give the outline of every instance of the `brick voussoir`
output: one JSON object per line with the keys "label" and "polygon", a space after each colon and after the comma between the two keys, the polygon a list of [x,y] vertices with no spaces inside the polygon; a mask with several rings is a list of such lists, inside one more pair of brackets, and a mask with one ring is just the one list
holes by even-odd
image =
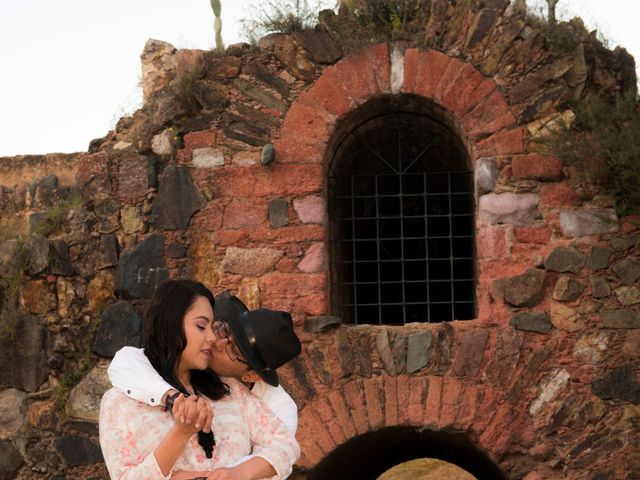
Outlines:
{"label": "brick voussoir", "polygon": [[352,419],[351,414],[344,397],[341,392],[335,391],[328,394],[328,399],[335,413],[336,417],[344,432],[346,437],[350,438],[356,435],[356,429]]}
{"label": "brick voussoir", "polygon": [[334,127],[335,117],[325,112],[323,116],[323,109],[306,105],[300,102],[296,102],[291,107],[285,118],[281,129],[280,136],[283,140],[290,138],[298,139],[296,140],[307,139],[304,143],[314,145],[325,144],[332,132]]}
{"label": "brick voussoir", "polygon": [[462,117],[467,113],[474,109],[478,104],[493,93],[493,91],[497,89],[497,85],[493,79],[485,78],[479,82],[466,96],[461,96],[456,107],[454,112],[457,117]]}
{"label": "brick voussoir", "polygon": [[364,379],[363,383],[364,391],[364,395],[369,422],[371,429],[376,430],[383,427],[385,418],[384,410],[385,406],[384,401],[383,378],[379,376]]}
{"label": "brick voussoir", "polygon": [[464,81],[459,81],[452,85],[441,100],[441,105],[450,112],[457,114],[466,113],[466,111],[458,112],[459,105],[463,105],[468,102],[468,98],[478,86],[485,78],[472,64],[464,63],[458,77],[464,79]]}
{"label": "brick voussoir", "polygon": [[335,65],[336,71],[344,85],[349,85],[348,91],[350,96],[357,104],[361,104],[377,93],[377,81],[374,74],[374,65],[366,48],[359,52],[342,60]]}
{"label": "brick voussoir", "polygon": [[305,468],[310,468],[316,465],[324,456],[322,450],[316,442],[313,434],[302,434],[303,430],[299,428],[297,436],[301,451],[301,457],[296,464]]}
{"label": "brick voussoir", "polygon": [[313,406],[322,422],[325,424],[335,443],[338,445],[346,441],[348,438],[341,426],[340,422],[337,419],[333,409],[326,398],[321,398],[313,404]]}
{"label": "brick voussoir", "polygon": [[384,376],[384,392],[385,414],[385,426],[395,426],[399,424],[398,396],[397,389],[397,376]]}
{"label": "brick voussoir", "polygon": [[497,409],[499,395],[497,393],[494,389],[481,384],[477,391],[477,404],[480,408],[476,409],[476,414],[471,425],[470,424],[471,430],[475,432],[479,435],[485,430],[491,421],[495,414]]}
{"label": "brick voussoir", "polygon": [[324,70],[321,76],[311,88],[304,94],[300,96],[299,102],[312,106],[316,104],[320,106],[325,110],[339,118],[356,107],[354,100],[349,96],[347,86],[343,84],[342,80],[335,67],[331,66]]}
{"label": "brick voussoir", "polygon": [[459,429],[466,430],[470,427],[476,414],[478,394],[478,384],[471,384],[463,386],[462,391],[461,399],[453,423]]}
{"label": "brick voussoir", "polygon": [[376,81],[377,87],[376,93],[391,93],[391,75],[390,52],[389,44],[385,42],[370,46],[367,50],[373,69],[373,74]]}
{"label": "brick voussoir", "polygon": [[354,422],[357,434],[363,434],[369,432],[369,426],[365,406],[363,393],[360,380],[355,380],[345,385],[344,390],[345,399]]}
{"label": "brick voussoir", "polygon": [[436,101],[440,104],[442,104],[449,91],[455,84],[459,83],[458,79],[463,69],[465,64],[456,58],[451,58],[441,76],[435,89],[433,96]]}
{"label": "brick voussoir", "polygon": [[462,117],[461,124],[474,140],[484,137],[510,126],[515,125],[516,119],[503,95],[498,90],[494,90],[492,94],[484,99],[470,111]]}
{"label": "brick voussoir", "polygon": [[424,423],[424,406],[427,396],[429,388],[428,378],[424,376],[411,376],[409,379],[409,400],[406,409],[406,421],[413,425],[420,425]]}
{"label": "brick voussoir", "polygon": [[460,396],[463,391],[463,383],[454,377],[446,376],[444,379],[442,388],[440,412],[438,426],[440,428],[451,426],[453,424],[457,414],[460,403]]}
{"label": "brick voussoir", "polygon": [[443,376],[429,376],[429,384],[428,395],[425,403],[424,412],[425,422],[430,425],[439,425],[442,394],[443,380]]}
{"label": "brick voussoir", "polygon": [[314,406],[307,406],[300,415],[301,420],[304,420],[306,424],[305,429],[314,437],[315,441],[324,453],[325,455],[334,450],[337,445],[329,432],[326,428],[326,424],[321,420],[319,415],[313,407]]}
{"label": "brick voussoir", "polygon": [[404,75],[402,91],[405,93],[414,93],[417,79],[419,73],[419,69],[421,58],[421,51],[416,48],[410,48],[405,51],[404,58]]}
{"label": "brick voussoir", "polygon": [[418,76],[415,87],[415,93],[428,98],[433,98],[437,86],[450,60],[449,56],[435,50],[425,50],[420,59],[420,64],[418,68]]}
{"label": "brick voussoir", "polygon": [[399,414],[399,423],[404,424],[409,423],[408,410],[409,401],[410,397],[410,377],[406,375],[402,375],[397,377],[397,395]]}

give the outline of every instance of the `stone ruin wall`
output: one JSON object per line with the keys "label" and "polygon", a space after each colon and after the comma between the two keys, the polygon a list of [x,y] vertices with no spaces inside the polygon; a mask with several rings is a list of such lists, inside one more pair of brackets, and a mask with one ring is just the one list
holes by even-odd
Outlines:
{"label": "stone ruin wall", "polygon": [[[231,46],[222,57],[206,51],[176,50],[166,43],[149,40],[142,55],[145,106],[81,154],[0,158],[0,204],[4,235],[0,248],[0,263],[5,274],[14,260],[15,237],[23,236],[30,261],[20,289],[18,320],[0,346],[0,478],[107,478],[96,439],[99,399],[107,384],[105,367],[119,346],[139,343],[140,312],[155,285],[167,278],[190,275],[217,292],[232,289],[249,305],[291,310],[304,346],[302,357],[283,368],[283,384],[299,405],[300,472],[311,469],[347,441],[387,427],[411,425],[446,433],[461,433],[512,479],[638,479],[640,427],[640,259],[638,218],[619,218],[610,199],[600,195],[554,156],[541,153],[537,142],[548,127],[571,118],[561,107],[570,96],[600,89],[615,95],[635,84],[633,62],[623,50],[607,51],[592,41],[572,55],[557,56],[546,50],[544,38],[503,1],[465,2],[446,8],[434,0],[426,27],[426,45],[380,43],[344,57],[323,30],[266,37],[255,52],[242,45]],[[433,101],[447,112],[469,151],[476,177],[477,319],[445,323],[412,323],[402,327],[341,325],[328,308],[326,164],[337,121],[367,101],[388,94],[413,94]],[[80,193],[83,202],[59,210],[56,222],[44,237],[42,225],[65,200]],[[575,74],[586,65],[587,76]]]}

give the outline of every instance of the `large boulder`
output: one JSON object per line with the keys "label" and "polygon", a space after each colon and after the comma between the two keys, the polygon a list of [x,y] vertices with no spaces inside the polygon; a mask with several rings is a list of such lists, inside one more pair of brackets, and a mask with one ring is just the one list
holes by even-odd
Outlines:
{"label": "large boulder", "polygon": [[123,297],[129,299],[150,297],[158,286],[169,278],[168,270],[165,264],[163,255],[164,243],[164,237],[158,234],[152,234],[134,248],[123,253],[119,262],[116,275],[116,291]]}

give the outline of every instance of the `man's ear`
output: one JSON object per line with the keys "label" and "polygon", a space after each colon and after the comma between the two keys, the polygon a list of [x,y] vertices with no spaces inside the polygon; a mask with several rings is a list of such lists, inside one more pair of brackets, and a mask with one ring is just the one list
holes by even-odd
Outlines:
{"label": "man's ear", "polygon": [[247,383],[254,383],[261,380],[261,378],[255,371],[251,371],[242,375],[241,380],[242,382]]}

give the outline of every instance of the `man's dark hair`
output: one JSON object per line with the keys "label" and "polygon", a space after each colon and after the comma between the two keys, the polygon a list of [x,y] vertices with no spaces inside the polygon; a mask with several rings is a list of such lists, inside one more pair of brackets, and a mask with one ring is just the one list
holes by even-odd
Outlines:
{"label": "man's dark hair", "polygon": [[[201,283],[183,279],[181,280],[170,280],[164,283],[157,288],[147,307],[143,322],[143,342],[145,353],[152,365],[164,380],[181,393],[188,394],[185,386],[181,384],[177,374],[177,369],[180,356],[187,344],[184,328],[184,316],[198,296],[208,299],[213,309],[215,302],[213,294]],[[228,387],[211,369],[201,370],[191,370],[191,383],[195,394],[199,396],[203,395],[213,400],[219,399],[229,393]]]}

